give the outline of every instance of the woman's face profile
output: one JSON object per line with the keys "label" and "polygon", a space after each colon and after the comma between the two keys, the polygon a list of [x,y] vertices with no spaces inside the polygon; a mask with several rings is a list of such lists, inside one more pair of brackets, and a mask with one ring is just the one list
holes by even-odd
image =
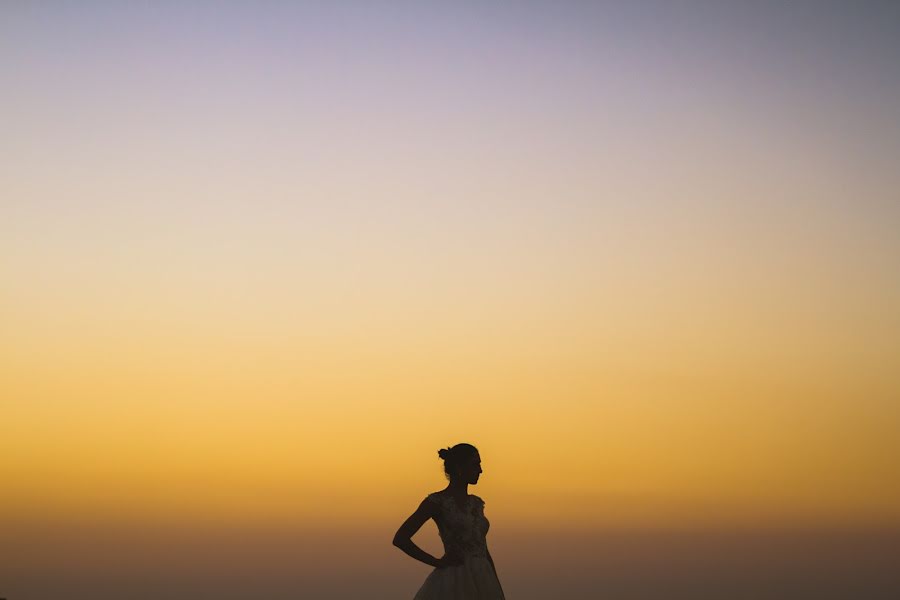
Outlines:
{"label": "woman's face profile", "polygon": [[472,484],[476,484],[480,475],[482,472],[480,455],[476,452],[460,467],[459,474],[462,479],[467,483]]}

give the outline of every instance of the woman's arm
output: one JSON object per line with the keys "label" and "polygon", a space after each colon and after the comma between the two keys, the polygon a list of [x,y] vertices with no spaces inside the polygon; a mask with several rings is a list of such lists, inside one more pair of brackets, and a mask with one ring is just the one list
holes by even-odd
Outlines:
{"label": "woman's arm", "polygon": [[393,539],[392,544],[413,558],[434,567],[442,566],[442,561],[424,551],[412,542],[411,538],[427,520],[435,516],[436,506],[426,498],[411,516],[407,518],[397,531]]}

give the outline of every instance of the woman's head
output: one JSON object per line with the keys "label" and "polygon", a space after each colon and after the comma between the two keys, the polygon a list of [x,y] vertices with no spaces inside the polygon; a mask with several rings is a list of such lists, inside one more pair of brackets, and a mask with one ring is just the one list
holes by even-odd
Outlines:
{"label": "woman's head", "polygon": [[447,479],[452,481],[458,479],[470,484],[476,484],[480,474],[482,473],[480,454],[475,446],[465,443],[461,443],[452,447],[444,448],[438,451],[439,456],[444,462],[444,469]]}

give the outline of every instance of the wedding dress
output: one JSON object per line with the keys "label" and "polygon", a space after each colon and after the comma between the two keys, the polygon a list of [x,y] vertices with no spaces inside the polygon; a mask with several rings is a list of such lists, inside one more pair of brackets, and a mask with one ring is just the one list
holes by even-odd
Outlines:
{"label": "wedding dress", "polygon": [[447,556],[461,557],[462,564],[433,569],[415,596],[413,600],[505,600],[497,575],[487,555],[486,535],[490,525],[484,514],[484,501],[476,495],[468,495],[465,507],[461,509],[455,498],[435,491],[425,499],[437,505],[435,520]]}

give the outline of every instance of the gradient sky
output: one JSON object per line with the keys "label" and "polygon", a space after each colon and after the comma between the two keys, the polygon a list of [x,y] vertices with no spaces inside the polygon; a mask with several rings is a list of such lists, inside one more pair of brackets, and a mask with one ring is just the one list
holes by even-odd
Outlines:
{"label": "gradient sky", "polygon": [[[480,446],[485,473],[474,492],[485,497],[493,535],[522,574],[529,559],[514,540],[539,532],[576,536],[611,530],[886,528],[900,525],[900,18],[897,2],[636,3],[6,2],[0,10],[0,459],[0,528],[46,543],[16,557],[17,597],[63,560],[46,548],[86,543],[100,531],[185,532],[206,541],[230,530],[269,540],[272,560],[273,531],[331,532],[339,540],[386,540],[426,494],[445,486],[436,450],[463,440]],[[390,572],[406,557],[373,541],[373,564]],[[405,563],[396,589],[414,591],[424,572]]]}

